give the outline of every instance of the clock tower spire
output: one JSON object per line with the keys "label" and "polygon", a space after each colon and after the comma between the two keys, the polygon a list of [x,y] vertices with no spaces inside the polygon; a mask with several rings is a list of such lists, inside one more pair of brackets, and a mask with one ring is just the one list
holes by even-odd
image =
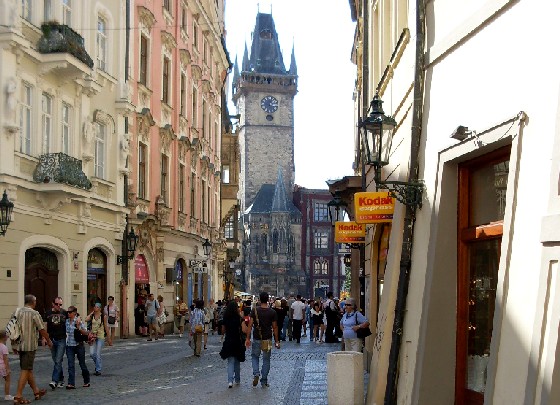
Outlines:
{"label": "clock tower spire", "polygon": [[241,69],[232,84],[233,90],[233,100],[240,118],[240,129],[239,138],[241,157],[240,189],[242,197],[242,209],[244,210],[252,204],[261,187],[266,184],[275,184],[279,166],[284,174],[283,179],[288,198],[291,200],[295,178],[294,151],[294,98],[297,93],[297,72],[293,47],[291,58],[290,69],[286,70],[278,37],[272,15],[258,12],[257,15],[249,55],[245,47]]}

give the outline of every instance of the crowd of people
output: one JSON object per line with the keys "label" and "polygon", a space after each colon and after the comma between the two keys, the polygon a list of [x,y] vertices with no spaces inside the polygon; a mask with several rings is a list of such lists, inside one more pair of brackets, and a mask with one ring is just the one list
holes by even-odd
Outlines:
{"label": "crowd of people", "polygon": [[[370,327],[367,319],[359,311],[353,298],[338,301],[330,291],[325,299],[306,300],[299,295],[285,298],[271,297],[265,292],[261,292],[256,303],[236,297],[231,300],[207,301],[197,299],[189,306],[180,298],[173,307],[174,325],[181,339],[185,333],[194,356],[199,357],[207,349],[208,335],[216,333],[221,335],[222,348],[219,355],[227,362],[228,388],[240,383],[240,363],[246,360],[246,351],[250,350],[253,377],[252,386],[269,386],[268,378],[272,348],[280,349],[280,341],[295,341],[298,345],[304,337],[315,343],[342,343],[343,350],[362,351],[362,339],[357,336],[358,329]],[[0,331],[0,374],[5,381],[5,399],[18,404],[26,404],[31,402],[22,396],[23,388],[29,384],[37,400],[46,394],[46,390],[37,388],[33,374],[33,364],[39,340],[51,350],[53,365],[50,387],[53,391],[58,388],[76,389],[75,362],[77,357],[82,376],[84,389],[90,387],[90,374],[85,360],[87,344],[94,364],[94,376],[102,374],[102,349],[105,343],[112,345],[119,318],[119,310],[111,295],[104,307],[101,302],[94,301],[92,310],[82,318],[74,305],[64,310],[62,297],[54,297],[52,306],[43,317],[35,309],[36,297],[26,294],[24,307],[17,310],[14,315],[20,327],[21,335],[19,341],[12,341],[12,348],[19,356],[21,370],[15,397],[10,395],[11,368],[8,360],[6,344],[8,337],[5,331]],[[165,326],[169,315],[161,295],[155,298],[153,294],[141,294],[135,308],[135,332],[151,341],[165,336]],[[68,371],[66,386],[63,368],[64,353],[67,357]]]}

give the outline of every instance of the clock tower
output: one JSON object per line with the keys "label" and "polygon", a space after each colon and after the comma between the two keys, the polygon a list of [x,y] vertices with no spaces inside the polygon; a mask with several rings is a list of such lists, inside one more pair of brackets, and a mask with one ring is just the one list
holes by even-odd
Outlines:
{"label": "clock tower", "polygon": [[273,19],[271,14],[258,13],[252,39],[250,57],[246,45],[240,72],[236,58],[232,86],[233,100],[240,118],[239,142],[241,155],[240,186],[242,211],[246,210],[254,201],[257,194],[264,184],[276,184],[279,168],[282,172],[287,198],[291,201],[295,178],[294,155],[294,97],[297,92],[297,70],[294,52],[292,48],[290,68],[286,71]]}

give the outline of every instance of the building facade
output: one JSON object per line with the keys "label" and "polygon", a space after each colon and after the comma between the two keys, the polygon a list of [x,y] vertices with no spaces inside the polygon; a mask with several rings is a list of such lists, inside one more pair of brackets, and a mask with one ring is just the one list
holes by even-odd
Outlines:
{"label": "building facade", "polygon": [[37,296],[37,309],[42,313],[50,307],[53,299],[61,295],[65,306],[76,305],[81,312],[87,311],[96,299],[106,304],[108,295],[118,296],[121,274],[116,262],[126,221],[125,192],[124,181],[127,171],[127,132],[122,105],[130,102],[125,74],[125,31],[114,28],[126,26],[120,2],[107,1],[85,2],[14,1],[4,1],[0,7],[0,83],[2,101],[0,105],[0,187],[14,204],[12,221],[4,237],[0,237],[0,296],[0,323],[5,322],[17,306],[23,306],[25,293]]}
{"label": "building facade", "polygon": [[[221,202],[220,195],[222,120],[222,89],[230,64],[224,45],[223,0],[213,3],[176,0],[162,2],[136,1],[131,12],[136,30],[130,31],[134,57],[130,65],[135,79],[131,88],[134,108],[130,115],[131,137],[130,176],[128,180],[128,206],[131,212],[129,221],[139,235],[138,248],[131,266],[128,294],[129,298],[128,311],[133,311],[138,295],[144,291],[164,296],[164,304],[173,305],[179,298],[190,304],[195,299],[208,300],[221,295],[222,284],[219,278],[217,258],[221,252],[220,217]],[[215,248],[209,258],[203,254],[202,245],[207,239]]]}
{"label": "building facade", "polygon": [[[352,55],[358,67],[356,107],[357,117],[366,118],[369,102],[377,92],[383,100],[385,113],[396,119],[389,164],[382,169],[381,179],[424,182],[421,205],[411,209],[398,202],[391,227],[369,224],[364,258],[366,278],[366,313],[376,332],[365,342],[371,370],[366,403],[433,404],[551,404],[560,401],[558,350],[557,276],[560,199],[558,190],[559,166],[559,60],[541,40],[559,34],[555,18],[560,10],[556,3],[544,13],[530,1],[491,1],[447,4],[425,1],[352,1],[351,12],[358,24]],[[370,192],[376,189],[373,166],[365,165],[363,151],[355,157],[358,176],[363,169]],[[524,56],[510,63],[517,49],[524,49]],[[539,74],[533,75],[535,59],[539,59]]]}

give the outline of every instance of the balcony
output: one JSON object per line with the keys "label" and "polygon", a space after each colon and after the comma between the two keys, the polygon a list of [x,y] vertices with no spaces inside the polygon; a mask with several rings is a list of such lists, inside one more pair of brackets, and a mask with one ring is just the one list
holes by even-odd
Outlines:
{"label": "balcony", "polygon": [[87,190],[90,190],[93,185],[82,170],[82,161],[63,153],[50,153],[39,156],[39,162],[36,167],[33,176],[33,180],[38,183],[61,183]]}
{"label": "balcony", "polygon": [[68,53],[70,54],[86,65],[91,69],[94,65],[93,61],[86,51],[84,44],[84,39],[76,32],[68,26],[55,23],[46,23],[41,25],[41,29],[44,35],[39,39],[37,46],[39,52],[43,54]]}

